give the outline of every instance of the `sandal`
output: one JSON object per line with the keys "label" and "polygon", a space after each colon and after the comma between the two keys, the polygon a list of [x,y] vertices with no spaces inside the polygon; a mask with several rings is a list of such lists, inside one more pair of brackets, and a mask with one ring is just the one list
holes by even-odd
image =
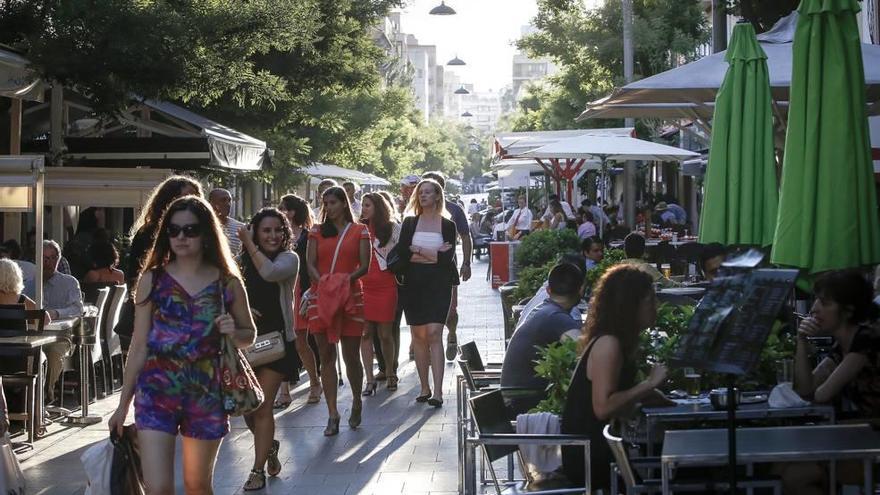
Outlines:
{"label": "sandal", "polygon": [[291,400],[289,397],[287,400],[281,401],[283,400],[278,400],[276,399],[273,404],[273,409],[286,409],[291,404]]}
{"label": "sandal", "polygon": [[[306,402],[308,404],[314,404],[318,403],[323,392],[323,388],[319,385],[310,387],[310,393]],[[317,392],[314,391],[317,389]]]}
{"label": "sandal", "polygon": [[428,401],[432,396],[433,395],[430,390],[427,394],[417,396],[414,400],[418,403],[424,403]]}
{"label": "sandal", "polygon": [[341,417],[339,416],[334,417],[330,417],[328,420],[328,424],[324,431],[324,437],[334,436],[339,433],[339,426]]}
{"label": "sandal", "polygon": [[395,375],[390,375],[387,381],[387,385],[386,387],[388,391],[396,391],[398,388],[398,384],[399,380],[397,376]]}
{"label": "sandal", "polygon": [[248,479],[243,488],[244,491],[255,491],[264,489],[266,485],[266,475],[264,470],[251,469]]}
{"label": "sandal", "polygon": [[350,417],[348,421],[349,424],[352,429],[356,429],[361,424],[362,420],[362,412],[363,402],[358,402],[352,405]]}
{"label": "sandal", "polygon": [[368,382],[365,387],[364,390],[361,395],[366,397],[375,395],[375,393],[377,386],[376,382]]}
{"label": "sandal", "polygon": [[387,376],[384,372],[380,371],[375,376],[375,381],[385,381],[387,377]]}
{"label": "sandal", "polygon": [[282,466],[279,460],[278,455],[280,447],[280,442],[277,440],[273,440],[272,444],[267,461],[267,471],[266,469],[268,475],[274,477],[280,473]]}

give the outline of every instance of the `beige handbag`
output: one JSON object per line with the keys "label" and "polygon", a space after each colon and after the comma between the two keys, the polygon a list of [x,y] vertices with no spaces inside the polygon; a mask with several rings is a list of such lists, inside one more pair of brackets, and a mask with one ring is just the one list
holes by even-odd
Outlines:
{"label": "beige handbag", "polygon": [[259,367],[276,361],[285,357],[285,343],[283,334],[279,331],[273,331],[256,337],[255,343],[244,350],[245,356],[252,367]]}

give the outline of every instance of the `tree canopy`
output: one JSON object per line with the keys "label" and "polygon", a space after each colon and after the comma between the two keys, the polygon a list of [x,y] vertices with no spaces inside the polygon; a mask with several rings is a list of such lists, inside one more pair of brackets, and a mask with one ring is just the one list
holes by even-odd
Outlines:
{"label": "tree canopy", "polygon": [[[573,120],[588,103],[609,93],[613,87],[623,83],[622,17],[620,0],[608,0],[601,7],[590,10],[580,0],[538,0],[539,11],[533,22],[537,30],[519,41],[518,46],[533,57],[550,57],[560,68],[559,72],[541,83],[531,85],[519,103],[520,108],[512,123],[515,130],[564,129],[585,126],[596,126],[596,122],[578,123]],[[708,41],[709,33],[699,0],[633,0],[634,70],[636,79],[655,74],[694,58],[698,47]],[[602,121],[610,126],[614,122]]]}
{"label": "tree canopy", "polygon": [[151,98],[179,102],[222,123],[267,141],[275,151],[273,169],[264,173],[283,182],[291,179],[293,168],[312,161],[323,161],[379,174],[394,179],[416,168],[431,168],[457,174],[467,162],[467,141],[455,125],[426,124],[416,110],[406,82],[381,72],[390,65],[386,54],[373,40],[377,23],[393,7],[402,5],[400,0],[124,0],[6,0],[0,3],[0,42],[23,52],[42,76],[89,96],[97,113],[112,114],[138,98]]}

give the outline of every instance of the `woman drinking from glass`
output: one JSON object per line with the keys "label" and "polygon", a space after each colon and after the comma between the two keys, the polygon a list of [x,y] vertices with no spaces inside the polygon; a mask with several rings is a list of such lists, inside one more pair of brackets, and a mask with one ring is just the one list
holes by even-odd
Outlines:
{"label": "woman drinking from glass", "polygon": [[[637,363],[635,359],[640,333],[656,323],[657,305],[652,276],[632,265],[617,265],[608,270],[598,282],[592,294],[588,316],[579,343],[581,354],[571,381],[563,414],[561,429],[563,433],[589,435],[591,442],[591,489],[608,489],[610,481],[609,472],[612,456],[602,430],[611,419],[628,416],[639,403],[656,406],[675,405],[656,389],[666,380],[667,370],[663,364],[656,364],[645,381],[636,382]],[[583,448],[578,447],[562,447],[563,469],[571,481],[579,485],[585,481]]]}
{"label": "woman drinking from glass", "polygon": [[174,478],[175,443],[178,432],[182,436],[183,476],[187,493],[211,494],[213,469],[221,440],[229,432],[229,423],[222,396],[219,360],[222,339],[229,338],[236,347],[243,348],[253,344],[255,332],[246,292],[222,231],[210,205],[200,197],[186,196],[172,202],[157,225],[156,237],[136,286],[135,300],[134,333],[124,373],[124,383],[117,409],[108,421],[109,429],[121,435],[130,404],[134,400],[142,469],[147,493],[172,495],[175,491]]}
{"label": "woman drinking from glass", "polygon": [[337,360],[336,343],[341,341],[342,353],[348,379],[352,389],[353,401],[349,422],[350,427],[356,428],[361,424],[363,371],[360,356],[360,343],[364,325],[363,298],[360,278],[367,273],[370,261],[370,239],[367,227],[354,221],[353,215],[345,190],[335,185],[324,191],[322,198],[321,223],[310,230],[307,251],[307,261],[314,297],[309,304],[309,332],[314,335],[319,348],[322,381],[329,414],[328,424],[324,432],[325,437],[338,434],[340,417],[337,407]]}

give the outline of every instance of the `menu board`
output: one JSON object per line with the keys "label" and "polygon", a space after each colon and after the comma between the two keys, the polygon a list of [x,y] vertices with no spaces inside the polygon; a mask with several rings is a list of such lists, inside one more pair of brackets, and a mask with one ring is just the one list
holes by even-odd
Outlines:
{"label": "menu board", "polygon": [[670,361],[671,365],[679,367],[691,367],[708,371],[740,375],[748,373],[758,361],[763,347],[775,320],[791,290],[798,274],[798,270],[770,269],[730,270],[727,276],[716,278],[696,308],[687,330],[679,341]]}

